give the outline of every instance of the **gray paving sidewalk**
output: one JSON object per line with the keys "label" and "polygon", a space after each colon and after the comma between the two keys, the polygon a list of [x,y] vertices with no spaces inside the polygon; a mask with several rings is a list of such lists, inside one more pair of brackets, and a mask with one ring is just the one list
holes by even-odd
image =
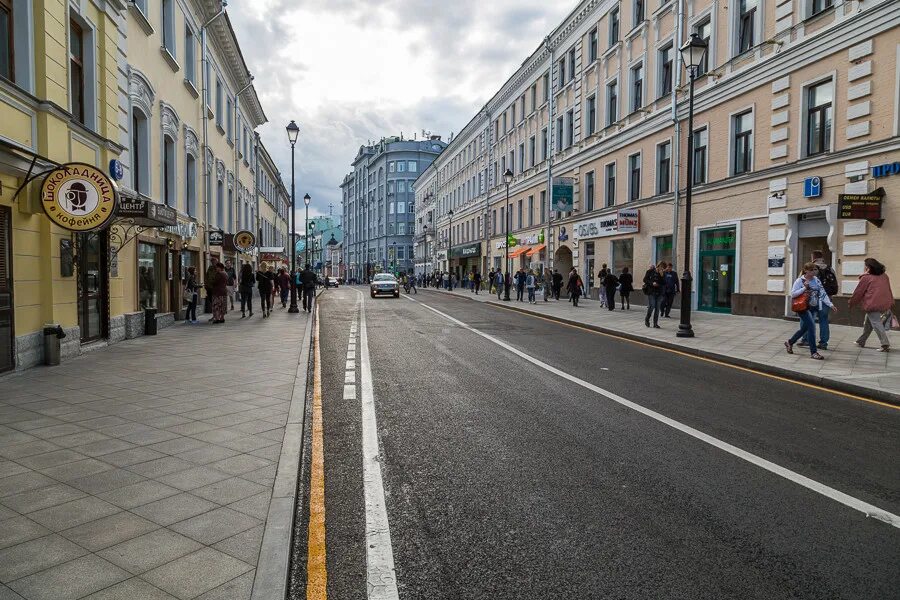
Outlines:
{"label": "gray paving sidewalk", "polygon": [[0,598],[38,600],[93,599],[250,599],[307,321],[306,313],[293,316],[278,308],[269,319],[240,320],[233,311],[225,324],[176,325],[153,337],[142,337],[92,352],[53,368],[42,367],[0,379]]}
{"label": "gray paving sidewalk", "polygon": [[861,327],[832,325],[828,351],[823,351],[824,361],[811,360],[806,349],[796,347],[793,355],[787,354],[782,343],[798,329],[798,323],[785,320],[694,311],[691,319],[696,338],[676,338],[680,314],[673,309],[670,319],[660,318],[661,329],[646,328],[644,324],[645,306],[634,306],[627,311],[602,309],[598,300],[582,301],[577,309],[567,300],[544,302],[540,295],[536,304],[514,301],[498,303],[496,295],[481,292],[477,295],[467,290],[456,289],[451,293],[443,289],[439,292],[482,302],[490,302],[531,312],[542,316],[558,318],[630,337],[691,351],[701,350],[709,355],[776,373],[794,376],[835,388],[868,393],[885,400],[900,404],[900,334],[895,331],[889,333],[895,352],[878,353],[878,340],[873,332],[868,348],[860,349],[853,343],[861,333]]}

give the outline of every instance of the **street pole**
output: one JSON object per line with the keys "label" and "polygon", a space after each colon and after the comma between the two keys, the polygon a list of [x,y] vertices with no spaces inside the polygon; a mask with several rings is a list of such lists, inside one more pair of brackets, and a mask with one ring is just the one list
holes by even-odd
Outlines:
{"label": "street pole", "polygon": [[452,292],[453,288],[453,273],[451,260],[452,250],[452,221],[453,211],[452,209],[448,211],[449,220],[449,240],[447,254],[448,276],[448,290]]}
{"label": "street pole", "polygon": [[691,299],[692,277],[690,272],[692,199],[694,148],[693,118],[694,114],[694,87],[696,74],[708,45],[695,32],[681,49],[682,55],[686,58],[685,63],[690,72],[689,85],[688,139],[687,162],[687,181],[685,195],[684,261],[684,266],[681,284],[680,324],[677,333],[677,337],[690,338],[694,337],[691,321]]}
{"label": "street pole", "polygon": [[509,256],[509,227],[510,219],[509,188],[513,176],[511,170],[508,169],[504,174],[504,179],[506,187],[506,191],[505,226],[505,264],[504,285],[504,294],[503,301],[510,301],[510,286],[511,282]]}
{"label": "street pole", "polygon": [[[295,146],[299,132],[299,128],[293,120],[287,127],[290,143],[291,141],[291,154],[292,158],[291,165],[291,242],[292,244],[296,234],[295,195]],[[290,302],[289,313],[299,313],[299,309],[297,304],[296,273],[296,254],[295,247],[291,249],[291,273]]]}

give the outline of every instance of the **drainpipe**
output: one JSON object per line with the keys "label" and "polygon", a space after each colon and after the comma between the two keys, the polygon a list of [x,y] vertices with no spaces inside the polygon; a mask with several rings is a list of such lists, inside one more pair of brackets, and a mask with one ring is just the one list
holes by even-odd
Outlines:
{"label": "drainpipe", "polygon": [[[201,76],[202,86],[201,99],[204,173],[205,231],[203,245],[207,263],[209,258],[209,240],[208,235],[210,227],[210,199],[212,192],[210,186],[212,165],[209,164],[208,156],[209,152],[208,139],[208,124],[209,118],[207,101],[210,94],[208,76],[207,29],[216,19],[225,14],[225,7],[227,3],[223,1],[222,6],[217,13],[205,22],[201,28]],[[203,270],[205,274],[205,264]]]}
{"label": "drainpipe", "polygon": [[[253,86],[254,77],[248,73],[249,81],[235,96],[234,111],[232,119],[234,150],[233,154],[234,166],[235,188],[240,189],[238,186],[240,184],[239,169],[240,160],[239,155],[241,148],[239,141],[241,138],[239,110],[240,104],[240,96]],[[240,220],[240,211],[241,209],[239,196],[234,189],[231,209],[236,211]],[[234,228],[234,220],[227,225],[231,228]]]}
{"label": "drainpipe", "polygon": [[[673,46],[675,69],[671,107],[671,114],[674,130],[674,155],[673,159],[674,165],[674,183],[672,250],[673,262],[678,260],[679,218],[681,151],[681,131],[677,113],[677,107],[678,103],[677,92],[680,86],[683,63],[683,58],[680,51],[684,35],[684,0],[678,0],[675,39]],[[688,173],[686,177],[691,178],[692,174]],[[658,261],[658,257],[654,257],[654,262]],[[688,137],[693,132],[687,132]]]}
{"label": "drainpipe", "polygon": [[[549,95],[547,137],[547,192],[546,196],[547,210],[547,220],[545,241],[547,245],[548,266],[547,268],[552,270],[554,265],[552,231],[551,225],[552,219],[552,180],[553,150],[552,137],[554,129],[554,94],[553,83],[554,79],[552,74],[555,62],[554,51],[550,41],[550,36],[545,37],[545,46],[550,54],[550,91]],[[510,215],[506,215],[507,220]]]}

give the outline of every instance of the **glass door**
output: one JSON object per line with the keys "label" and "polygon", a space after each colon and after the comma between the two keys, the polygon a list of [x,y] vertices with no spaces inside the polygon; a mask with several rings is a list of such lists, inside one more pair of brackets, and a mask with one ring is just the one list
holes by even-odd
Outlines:
{"label": "glass door", "polygon": [[698,306],[699,310],[715,312],[731,312],[734,287],[736,243],[736,230],[732,228],[702,231],[700,237],[699,261],[700,267],[697,276],[699,297]]}
{"label": "glass door", "polygon": [[0,372],[11,370],[14,366],[13,347],[14,333],[12,285],[12,247],[11,208],[0,206]]}
{"label": "glass door", "polygon": [[78,249],[77,253],[78,265],[77,273],[78,281],[78,314],[82,344],[106,337],[108,323],[107,306],[108,282],[108,237],[105,231],[78,234]]}

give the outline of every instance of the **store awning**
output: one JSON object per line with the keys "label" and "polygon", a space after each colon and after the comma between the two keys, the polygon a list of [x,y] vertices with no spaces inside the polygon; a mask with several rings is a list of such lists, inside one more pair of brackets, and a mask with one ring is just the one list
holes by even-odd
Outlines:
{"label": "store awning", "polygon": [[527,256],[531,257],[537,254],[543,250],[546,246],[546,244],[538,244],[530,249],[528,252]]}
{"label": "store awning", "polygon": [[522,246],[510,251],[509,258],[515,258],[520,256],[524,254],[529,251],[531,247],[527,246]]}

